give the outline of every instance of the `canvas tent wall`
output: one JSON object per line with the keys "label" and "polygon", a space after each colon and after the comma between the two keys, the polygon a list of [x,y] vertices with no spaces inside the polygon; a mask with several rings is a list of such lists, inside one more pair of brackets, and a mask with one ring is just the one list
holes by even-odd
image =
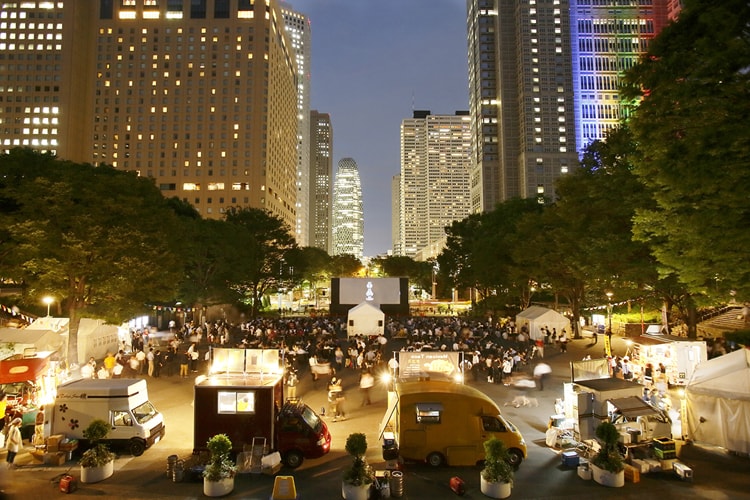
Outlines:
{"label": "canvas tent wall", "polygon": [[543,339],[544,335],[541,329],[546,326],[551,331],[555,328],[559,336],[564,328],[569,337],[571,333],[570,322],[568,318],[558,312],[551,309],[540,306],[532,306],[519,313],[516,317],[516,326],[519,333],[524,325],[526,326],[532,339]]}
{"label": "canvas tent wall", "polygon": [[352,308],[348,311],[347,332],[348,338],[359,335],[368,336],[377,336],[382,335],[384,331],[385,315],[381,310],[378,305],[365,301]]}
{"label": "canvas tent wall", "polygon": [[0,328],[0,359],[16,354],[22,355],[31,351],[40,352],[58,352],[63,357],[67,349],[67,333],[60,333],[49,330],[42,330],[7,328]]}
{"label": "canvas tent wall", "polygon": [[687,428],[682,431],[690,439],[694,441],[722,447],[733,452],[750,454],[750,349],[742,349],[698,364],[686,388],[685,395],[686,400],[685,417]]}

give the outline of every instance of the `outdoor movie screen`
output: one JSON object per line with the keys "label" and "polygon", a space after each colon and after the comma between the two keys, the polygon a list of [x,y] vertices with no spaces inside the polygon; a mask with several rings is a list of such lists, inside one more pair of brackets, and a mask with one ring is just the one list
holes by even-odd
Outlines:
{"label": "outdoor movie screen", "polygon": [[342,304],[358,304],[364,301],[368,301],[382,305],[396,305],[401,304],[400,278],[339,278],[339,302]]}

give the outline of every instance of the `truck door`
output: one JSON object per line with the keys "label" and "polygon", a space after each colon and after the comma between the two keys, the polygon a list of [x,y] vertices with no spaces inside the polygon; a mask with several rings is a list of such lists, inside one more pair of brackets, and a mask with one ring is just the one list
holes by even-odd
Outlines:
{"label": "truck door", "polygon": [[113,441],[124,440],[128,440],[136,434],[136,430],[134,428],[134,419],[130,412],[126,410],[110,410],[110,418],[111,430],[107,440]]}

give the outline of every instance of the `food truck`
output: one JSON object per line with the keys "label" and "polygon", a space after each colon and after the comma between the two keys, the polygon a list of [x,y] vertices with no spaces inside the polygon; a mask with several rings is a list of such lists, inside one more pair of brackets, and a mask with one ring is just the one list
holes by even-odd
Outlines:
{"label": "food truck", "polygon": [[21,431],[23,438],[30,439],[33,433],[37,413],[45,405],[54,402],[57,384],[56,363],[51,360],[55,352],[38,352],[32,348],[27,350],[22,354],[13,354],[0,361],[0,391],[8,397],[7,402],[6,415],[22,417],[22,424]]}
{"label": "food truck", "polygon": [[664,410],[651,405],[642,399],[644,386],[636,382],[609,376],[606,359],[591,360],[571,362],[572,381],[564,384],[564,415],[554,416],[559,422],[557,427],[572,429],[578,442],[594,439],[596,430],[599,424],[606,421],[615,424],[622,436],[621,440],[629,443],[635,434],[640,442],[663,437],[671,437],[671,419]]}
{"label": "food truck", "polygon": [[509,450],[512,465],[517,466],[527,457],[527,448],[523,437],[515,426],[501,415],[500,408],[487,395],[472,387],[446,380],[411,380],[395,383],[394,391],[389,393],[389,405],[378,432],[383,440],[383,459],[390,460],[399,455],[404,459],[424,461],[433,466],[447,465],[456,466],[473,466],[485,459],[483,442],[493,436],[503,441]]}
{"label": "food truck", "polygon": [[69,382],[59,386],[55,403],[52,407],[50,435],[63,435],[67,438],[73,438],[85,443],[84,432],[92,420],[100,419],[110,423],[111,429],[106,442],[118,447],[125,448],[134,456],[141,456],[145,450],[161,440],[165,434],[165,426],[162,414],[156,410],[149,400],[146,379],[81,379]]}
{"label": "food truck", "polygon": [[690,340],[682,337],[660,334],[645,334],[632,339],[631,355],[632,361],[638,366],[638,371],[642,373],[646,366],[650,363],[655,370],[661,363],[666,369],[667,384],[675,386],[686,386],[698,364],[707,360],[707,347],[705,341]]}
{"label": "food truck", "polygon": [[194,454],[206,450],[206,444],[213,435],[224,433],[231,439],[234,453],[248,453],[258,458],[271,452],[278,452],[286,465],[294,469],[302,464],[303,460],[322,457],[330,450],[331,436],[326,424],[309,406],[296,399],[284,400],[283,366],[279,361],[279,351],[275,349],[229,349],[217,348],[211,350],[211,363],[208,375],[197,377],[194,386]]}

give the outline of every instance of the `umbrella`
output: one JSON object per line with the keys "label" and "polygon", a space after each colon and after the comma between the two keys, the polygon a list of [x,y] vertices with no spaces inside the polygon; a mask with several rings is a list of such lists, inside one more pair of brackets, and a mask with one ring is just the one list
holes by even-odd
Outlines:
{"label": "umbrella", "polygon": [[538,363],[534,368],[533,372],[534,376],[535,377],[539,377],[543,375],[550,374],[552,370],[550,366],[548,364],[544,363]]}

